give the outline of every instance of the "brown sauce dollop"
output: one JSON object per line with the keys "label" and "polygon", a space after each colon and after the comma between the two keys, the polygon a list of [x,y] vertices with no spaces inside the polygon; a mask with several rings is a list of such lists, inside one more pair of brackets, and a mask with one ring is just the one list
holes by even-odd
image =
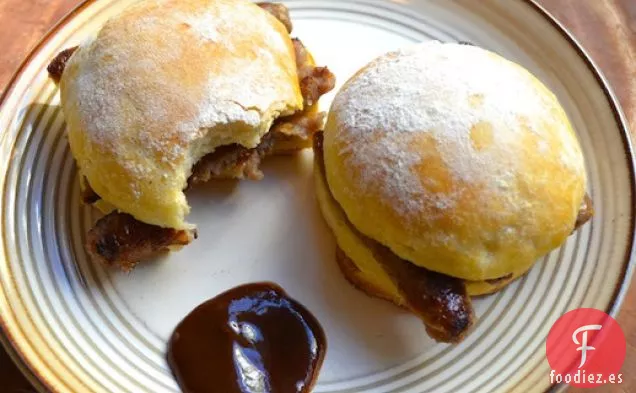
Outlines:
{"label": "brown sauce dollop", "polygon": [[185,318],[176,328],[169,343],[168,362],[183,392],[264,393],[294,393],[309,392],[314,384],[323,361],[326,349],[325,335],[316,318],[303,306],[289,297],[281,287],[272,283],[256,283],[236,287],[200,305]]}

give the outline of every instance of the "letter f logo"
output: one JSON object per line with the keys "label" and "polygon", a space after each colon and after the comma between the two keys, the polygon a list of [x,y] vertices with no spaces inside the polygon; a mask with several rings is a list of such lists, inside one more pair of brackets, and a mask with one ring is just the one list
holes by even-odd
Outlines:
{"label": "letter f logo", "polygon": [[[601,330],[602,325],[586,325],[580,327],[573,332],[572,338],[573,342],[577,345],[582,345],[576,349],[581,352],[581,362],[578,368],[581,368],[585,364],[586,360],[586,355],[588,350],[595,350],[596,348],[587,345],[588,339],[588,330]],[[577,337],[578,333],[582,333],[582,339],[580,343]]]}

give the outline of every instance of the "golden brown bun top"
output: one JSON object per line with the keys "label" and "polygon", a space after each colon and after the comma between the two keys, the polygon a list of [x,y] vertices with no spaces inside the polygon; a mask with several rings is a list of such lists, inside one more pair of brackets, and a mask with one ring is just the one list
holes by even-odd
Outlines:
{"label": "golden brown bun top", "polygon": [[70,145],[82,173],[103,200],[147,223],[180,229],[191,226],[184,221],[189,209],[182,192],[194,163],[218,146],[235,143],[254,148],[277,116],[290,114],[302,108],[302,98],[299,87],[292,42],[283,24],[251,2],[242,0],[142,0],[108,21],[94,38],[83,44],[68,62],[61,81],[61,100],[68,126]]}
{"label": "golden brown bun top", "polygon": [[539,257],[562,244],[572,230],[585,192],[586,177],[582,152],[568,119],[557,99],[541,82],[520,66],[478,47],[431,42],[413,46],[377,59],[357,73],[341,90],[334,101],[324,135],[325,163],[329,187],[351,222],[364,234],[391,248],[400,257],[432,270],[469,280],[496,279],[530,266]]}

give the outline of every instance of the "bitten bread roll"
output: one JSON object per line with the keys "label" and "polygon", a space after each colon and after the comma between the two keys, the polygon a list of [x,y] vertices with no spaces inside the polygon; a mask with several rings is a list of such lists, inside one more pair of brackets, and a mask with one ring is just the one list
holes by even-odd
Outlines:
{"label": "bitten bread roll", "polygon": [[[522,67],[493,53],[474,46],[428,42],[380,57],[361,70],[347,82],[334,100],[324,132],[324,142],[314,144],[317,153],[316,177],[318,198],[322,211],[342,250],[338,258],[343,271],[352,282],[366,291],[411,309],[413,296],[401,281],[405,275],[395,274],[394,263],[401,263],[460,281],[467,295],[480,295],[498,290],[526,272],[538,259],[562,244],[575,228],[591,217],[591,202],[586,197],[586,175],[583,155],[572,126],[557,99],[540,81]],[[453,304],[448,301],[445,312],[453,319]],[[460,334],[448,337],[440,341],[456,341]],[[434,326],[429,315],[427,327]]]}
{"label": "bitten bread roll", "polygon": [[190,209],[183,192],[194,164],[217,147],[234,143],[250,148],[256,147],[277,117],[291,114],[302,108],[303,102],[297,78],[293,44],[285,28],[277,19],[250,2],[231,0],[143,1],[107,22],[94,40],[83,45],[70,59],[60,82],[61,100],[67,122],[70,147],[79,167],[95,192],[105,201],[146,223],[178,229],[188,229],[193,227],[184,220]]}
{"label": "bitten bread roll", "polygon": [[[87,249],[94,258],[109,265],[118,264],[126,269],[157,252],[186,244],[195,236],[194,226],[185,220],[189,210],[184,191],[188,187],[211,179],[238,178],[261,179],[260,162],[265,155],[292,152],[311,146],[312,134],[323,127],[324,114],[318,110],[318,98],[334,87],[334,76],[324,67],[316,67],[313,58],[300,41],[290,36],[292,25],[287,9],[282,4],[254,3],[244,0],[141,0],[107,21],[96,35],[79,46],[63,51],[48,67],[51,77],[59,82],[70,147],[79,168],[84,200],[108,214],[89,232]],[[132,236],[132,228],[141,233]]]}

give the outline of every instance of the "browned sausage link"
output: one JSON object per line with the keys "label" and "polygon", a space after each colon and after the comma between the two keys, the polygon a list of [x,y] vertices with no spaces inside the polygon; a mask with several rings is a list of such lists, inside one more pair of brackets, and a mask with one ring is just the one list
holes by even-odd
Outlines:
{"label": "browned sausage link", "polygon": [[60,81],[65,68],[67,62],[78,47],[76,46],[64,50],[58,54],[48,66],[47,69],[50,77],[57,83]]}
{"label": "browned sausage link", "polygon": [[589,195],[586,193],[583,201],[579,210],[575,225],[573,232],[577,230],[592,218],[594,214],[593,202]]}
{"label": "browned sausage link", "polygon": [[219,147],[213,152],[206,155],[195,164],[188,182],[188,186],[196,184],[204,183],[212,179],[242,179],[247,178],[253,180],[259,180],[264,176],[259,168],[262,159],[273,151],[274,137],[273,132],[265,134],[256,148],[250,149],[237,144],[228,145]]}
{"label": "browned sausage link", "polygon": [[259,2],[257,5],[274,16],[277,19],[286,27],[288,33],[292,32],[293,27],[289,13],[288,8],[284,5],[279,3]]}
{"label": "browned sausage link", "polygon": [[298,76],[300,83],[301,92],[304,99],[305,106],[310,106],[316,103],[321,96],[332,90],[335,86],[335,75],[329,71],[327,67],[317,67],[312,64],[309,54],[301,41],[297,39],[292,39],[295,51]]}
{"label": "browned sausage link", "polygon": [[169,250],[170,246],[186,245],[196,238],[196,232],[191,232],[161,227],[141,222],[128,214],[113,212],[98,220],[94,226],[88,233],[86,244],[86,250],[93,259],[109,266],[118,265],[124,270],[131,270],[138,262]]}
{"label": "browned sausage link", "polygon": [[438,341],[445,342],[457,342],[461,341],[473,323],[474,316],[471,300],[468,295],[464,280],[428,270],[400,258],[390,250],[377,242],[370,239],[366,243],[371,249],[374,255],[406,301],[409,308],[423,320],[431,337]]}
{"label": "browned sausage link", "polygon": [[204,183],[212,179],[244,178],[246,166],[249,162],[252,155],[252,151],[239,145],[227,145],[219,147],[212,153],[206,155],[195,164],[188,182],[190,186],[196,184]]}

